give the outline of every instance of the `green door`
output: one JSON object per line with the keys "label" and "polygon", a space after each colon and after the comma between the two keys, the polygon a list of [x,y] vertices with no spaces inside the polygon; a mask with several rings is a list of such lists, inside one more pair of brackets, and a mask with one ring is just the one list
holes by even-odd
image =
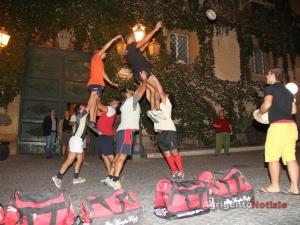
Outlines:
{"label": "green door", "polygon": [[[81,52],[56,49],[32,48],[28,52],[27,57],[27,61],[25,77],[21,95],[19,135],[19,144],[18,153],[43,154],[44,152],[45,139],[42,135],[42,125],[43,119],[47,114],[50,107],[55,109],[58,119],[60,120],[68,102],[78,103],[81,102],[87,102],[88,98],[88,94],[86,86],[89,76],[89,66],[90,54]],[[57,153],[60,149],[56,147]]]}

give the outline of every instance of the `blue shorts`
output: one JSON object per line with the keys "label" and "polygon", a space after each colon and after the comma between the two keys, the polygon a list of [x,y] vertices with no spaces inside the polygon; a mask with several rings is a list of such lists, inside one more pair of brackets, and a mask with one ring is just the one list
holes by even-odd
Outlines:
{"label": "blue shorts", "polygon": [[114,145],[113,147],[114,141],[114,136],[99,135],[96,139],[97,139],[97,146],[99,155],[106,155],[104,156],[110,155],[114,155]]}
{"label": "blue shorts", "polygon": [[134,131],[130,130],[132,129],[129,129],[125,130],[120,130],[117,132],[116,139],[116,144],[117,142],[116,149],[116,153],[118,154],[122,153],[121,154],[131,155],[131,152],[133,144],[133,139]]}
{"label": "blue shorts", "polygon": [[102,96],[103,95],[103,91],[104,87],[100,85],[94,84],[90,84],[89,86],[88,84],[88,89],[89,93],[91,93],[95,91],[96,91],[99,96]]}

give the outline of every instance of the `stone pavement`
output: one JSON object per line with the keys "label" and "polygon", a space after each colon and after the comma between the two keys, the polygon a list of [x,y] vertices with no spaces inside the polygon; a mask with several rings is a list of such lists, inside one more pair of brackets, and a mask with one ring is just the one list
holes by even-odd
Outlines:
{"label": "stone pavement", "polygon": [[[227,210],[218,210],[204,215],[173,221],[169,221],[158,218],[153,215],[153,205],[154,193],[156,181],[169,176],[167,165],[162,159],[148,159],[132,160],[128,161],[122,174],[124,177],[123,184],[125,188],[135,191],[139,198],[144,209],[144,219],[142,224],[149,225],[155,224],[202,225],[261,225],[277,224],[284,225],[300,224],[300,196],[296,196],[281,194],[261,194],[256,190],[269,184],[269,181],[267,169],[264,165],[263,158],[263,151],[255,151],[251,152],[233,153],[229,156],[220,156],[216,157],[212,155],[183,157],[186,174],[191,177],[195,176],[200,172],[206,170],[218,170],[237,166],[244,174],[255,188],[256,200],[263,204],[269,201],[287,203],[287,208],[276,209],[264,208],[242,208]],[[50,178],[56,174],[62,160],[58,157],[51,159],[47,159],[42,156],[36,155],[18,155],[11,156],[5,161],[0,162],[0,202],[7,204],[11,193],[16,189],[33,192],[39,192],[55,188]],[[95,156],[88,156],[87,159],[89,165],[82,168],[81,176],[87,178],[87,183],[72,185],[73,168],[70,168],[64,179],[63,188],[70,191],[75,209],[78,210],[80,203],[80,199],[85,196],[95,194],[104,196],[110,194],[112,190],[100,183],[100,179],[104,177],[105,173],[103,163]],[[286,170],[282,170],[281,179],[282,189],[286,189],[289,183],[287,177]]]}

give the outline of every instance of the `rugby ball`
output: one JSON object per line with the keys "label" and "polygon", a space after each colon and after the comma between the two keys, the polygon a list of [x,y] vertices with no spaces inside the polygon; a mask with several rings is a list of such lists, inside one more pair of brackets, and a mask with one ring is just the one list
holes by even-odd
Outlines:
{"label": "rugby ball", "polygon": [[285,86],[294,96],[298,91],[298,87],[295,83],[290,82],[289,84],[288,82]]}
{"label": "rugby ball", "polygon": [[206,17],[210,20],[215,20],[216,18],[216,14],[214,10],[210,9],[209,8],[206,12]]}
{"label": "rugby ball", "polygon": [[258,117],[258,115],[259,109],[258,109],[254,111],[253,114],[254,119],[258,122],[264,124],[269,124],[268,113],[269,112],[267,112],[260,117]]}

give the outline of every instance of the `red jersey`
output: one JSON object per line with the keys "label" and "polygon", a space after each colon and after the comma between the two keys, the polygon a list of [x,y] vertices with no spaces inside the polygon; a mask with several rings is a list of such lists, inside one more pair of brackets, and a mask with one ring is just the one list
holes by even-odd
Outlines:
{"label": "red jersey", "polygon": [[213,120],[213,124],[220,125],[222,126],[219,128],[215,128],[215,133],[220,133],[224,132],[229,133],[231,132],[230,127],[229,125],[231,124],[229,120],[227,118],[221,119],[222,118],[217,118]]}
{"label": "red jersey", "polygon": [[115,113],[111,116],[108,116],[106,112],[102,112],[100,117],[97,121],[97,123],[96,125],[98,130],[104,135],[108,136],[112,136],[114,135],[113,126],[116,116],[116,113],[114,112]]}

